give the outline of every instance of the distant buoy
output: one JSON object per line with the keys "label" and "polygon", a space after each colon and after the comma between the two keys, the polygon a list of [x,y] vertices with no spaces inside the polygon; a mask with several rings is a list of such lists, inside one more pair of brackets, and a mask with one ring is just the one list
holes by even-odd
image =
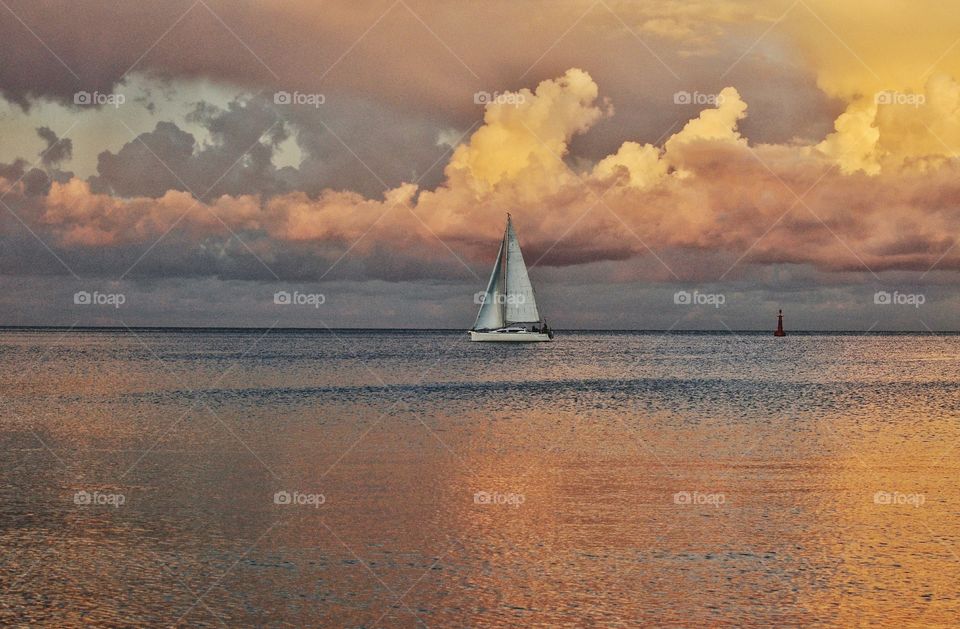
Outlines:
{"label": "distant buoy", "polygon": [[779,337],[786,336],[785,332],[783,328],[783,319],[782,308],[780,311],[779,309],[777,330],[775,331],[774,336]]}

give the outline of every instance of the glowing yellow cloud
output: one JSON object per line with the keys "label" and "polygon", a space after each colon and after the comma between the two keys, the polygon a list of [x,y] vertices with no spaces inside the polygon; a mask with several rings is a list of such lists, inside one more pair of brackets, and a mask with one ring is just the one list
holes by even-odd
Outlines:
{"label": "glowing yellow cloud", "polygon": [[638,188],[643,188],[653,183],[667,174],[668,168],[667,162],[661,159],[661,149],[650,144],[641,145],[635,142],[629,141],[623,143],[617,153],[609,156],[600,161],[593,170],[594,177],[605,179],[623,173],[629,185]]}
{"label": "glowing yellow cloud", "polygon": [[687,122],[683,129],[668,140],[665,146],[668,153],[678,150],[682,144],[698,140],[741,141],[741,137],[737,128],[737,122],[746,116],[747,105],[741,98],[737,90],[732,87],[727,87],[720,92],[717,98],[717,104],[715,108],[703,110],[698,117]]}
{"label": "glowing yellow cloud", "polygon": [[960,144],[960,125],[957,121],[959,88],[953,77],[960,77],[960,56],[957,44],[960,15],[950,3],[922,0],[911,2],[879,2],[863,0],[807,0],[806,5],[797,5],[783,26],[815,72],[818,84],[827,94],[848,102],[847,110],[835,121],[835,132],[818,145],[819,150],[838,162],[844,173],[860,171],[873,175],[908,164],[931,164],[953,155]]}
{"label": "glowing yellow cloud", "polygon": [[542,81],[534,92],[524,88],[518,92],[491,95],[493,101],[486,105],[484,125],[473,134],[467,143],[456,148],[446,171],[452,181],[462,181],[479,193],[489,192],[499,185],[517,182],[532,192],[554,190],[569,176],[561,158],[566,155],[571,137],[586,130],[605,113],[594,104],[598,96],[598,87],[588,73],[578,69],[570,69],[561,78]]}
{"label": "glowing yellow cloud", "polygon": [[738,121],[746,116],[747,105],[741,98],[736,89],[729,87],[721,91],[717,98],[716,107],[703,110],[698,117],[687,122],[683,129],[668,139],[663,150],[650,144],[642,145],[635,142],[625,142],[616,154],[606,157],[597,164],[592,173],[595,178],[605,179],[624,172],[629,185],[636,188],[644,188],[663,178],[671,167],[677,169],[677,174],[682,177],[687,174],[682,168],[684,159],[683,155],[685,146],[698,141],[708,141],[746,143],[741,137],[737,127]]}

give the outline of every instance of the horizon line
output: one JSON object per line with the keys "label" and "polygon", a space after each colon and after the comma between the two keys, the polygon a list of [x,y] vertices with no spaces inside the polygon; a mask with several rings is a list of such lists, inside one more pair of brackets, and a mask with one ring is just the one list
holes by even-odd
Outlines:
{"label": "horizon line", "polygon": [[[267,330],[325,332],[338,331],[399,332],[468,332],[466,328],[420,327],[360,327],[246,326],[166,325],[78,325],[44,324],[22,325],[0,324],[0,331],[8,330],[59,330],[63,331],[80,330],[88,331],[93,330],[137,330],[178,331],[185,330],[208,331],[263,331]],[[554,328],[558,332],[581,333],[585,332],[616,333],[658,333],[662,334],[689,333],[747,334],[766,334],[773,335],[773,329],[685,328],[660,329],[656,328]],[[787,335],[841,334],[854,335],[904,334],[939,335],[953,335],[960,334],[960,330],[937,330],[923,329],[896,330],[818,329],[788,330]]]}

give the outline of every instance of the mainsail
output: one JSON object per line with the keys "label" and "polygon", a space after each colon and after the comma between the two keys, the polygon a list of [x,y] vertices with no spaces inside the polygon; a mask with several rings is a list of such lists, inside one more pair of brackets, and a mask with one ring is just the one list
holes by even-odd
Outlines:
{"label": "mainsail", "polygon": [[540,316],[533,289],[523,257],[518,239],[508,214],[507,225],[499,249],[496,262],[492,271],[473,330],[495,330],[514,324],[540,323]]}
{"label": "mainsail", "polygon": [[518,323],[532,323],[540,321],[540,315],[537,307],[533,289],[523,257],[518,239],[508,215],[507,227],[505,236],[507,245],[506,262],[506,282],[505,319],[507,324]]}

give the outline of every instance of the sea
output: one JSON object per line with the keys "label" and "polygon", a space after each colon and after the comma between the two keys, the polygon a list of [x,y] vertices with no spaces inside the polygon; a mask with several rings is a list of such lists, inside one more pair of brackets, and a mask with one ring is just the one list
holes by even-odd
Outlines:
{"label": "sea", "polygon": [[713,332],[558,332],[554,342],[529,344],[470,343],[464,331],[229,329],[5,329],[0,340],[0,625],[75,627],[376,627],[956,626],[960,618],[960,336],[941,334],[857,334]]}

